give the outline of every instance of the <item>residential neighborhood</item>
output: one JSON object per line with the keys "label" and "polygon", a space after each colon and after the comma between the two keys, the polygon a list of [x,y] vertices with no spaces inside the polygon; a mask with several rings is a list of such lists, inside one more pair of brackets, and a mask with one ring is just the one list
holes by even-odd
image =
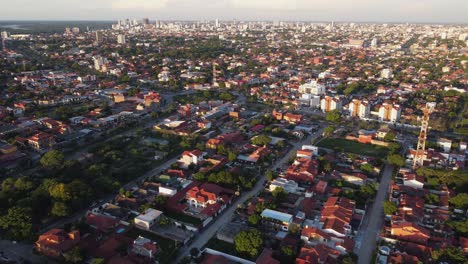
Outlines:
{"label": "residential neighborhood", "polygon": [[0,26],[3,49],[0,58],[0,263],[203,263],[315,264],[356,263],[466,263],[468,255],[468,155],[468,78],[466,72],[468,57],[468,27],[464,24],[383,23],[200,20],[196,21],[153,20],[142,18],[85,24],[60,22],[60,27],[25,31]]}

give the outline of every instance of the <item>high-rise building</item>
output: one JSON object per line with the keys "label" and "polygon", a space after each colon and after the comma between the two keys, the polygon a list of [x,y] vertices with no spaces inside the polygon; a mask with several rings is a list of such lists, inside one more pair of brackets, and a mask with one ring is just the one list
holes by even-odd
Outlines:
{"label": "high-rise building", "polygon": [[371,42],[371,47],[377,47],[378,43],[377,38],[373,38]]}
{"label": "high-rise building", "polygon": [[126,40],[125,35],[121,34],[120,33],[117,37],[117,40],[118,44],[126,44]]}
{"label": "high-rise building", "polygon": [[321,109],[324,113],[325,112],[336,110],[340,111],[342,108],[342,103],[340,98],[338,97],[325,96],[325,97],[321,99]]}
{"label": "high-rise building", "polygon": [[6,31],[2,31],[1,34],[1,39],[7,39],[9,37],[9,33]]}
{"label": "high-rise building", "polygon": [[219,20],[220,19],[216,18],[215,23],[215,27],[218,28],[219,28]]}
{"label": "high-rise building", "polygon": [[101,31],[96,31],[96,42],[97,42],[99,43],[103,41],[103,32]]}
{"label": "high-rise building", "polygon": [[365,118],[369,116],[370,110],[370,104],[366,101],[359,100],[357,99],[353,99],[349,105],[349,107],[350,115],[353,117]]}
{"label": "high-rise building", "polygon": [[101,56],[98,56],[93,58],[94,60],[94,65],[95,69],[99,71],[100,70],[101,70],[102,65],[106,64],[105,63],[105,59]]}
{"label": "high-rise building", "polygon": [[149,18],[143,18],[142,21],[143,25],[145,25],[149,24]]}
{"label": "high-rise building", "polygon": [[74,27],[73,26],[72,31],[74,34],[78,34],[80,31],[79,27]]}
{"label": "high-rise building", "polygon": [[395,104],[384,103],[380,106],[379,111],[379,115],[378,113],[379,120],[384,121],[396,122],[400,119],[401,113],[401,108],[400,106]]}

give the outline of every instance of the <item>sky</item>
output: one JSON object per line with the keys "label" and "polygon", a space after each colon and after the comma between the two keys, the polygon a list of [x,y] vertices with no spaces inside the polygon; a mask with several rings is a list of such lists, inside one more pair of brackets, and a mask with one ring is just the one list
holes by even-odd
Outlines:
{"label": "sky", "polygon": [[453,23],[468,23],[468,0],[0,0],[0,20],[115,20],[125,18],[135,18],[140,19],[147,16],[151,20],[210,20],[218,18],[222,20],[277,20],[300,21],[344,21],[367,22],[430,22]]}

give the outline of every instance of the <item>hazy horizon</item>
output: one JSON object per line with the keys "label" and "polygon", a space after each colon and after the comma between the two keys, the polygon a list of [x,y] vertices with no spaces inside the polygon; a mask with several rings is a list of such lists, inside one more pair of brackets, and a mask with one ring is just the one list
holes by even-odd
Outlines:
{"label": "hazy horizon", "polygon": [[468,8],[468,1],[456,0],[437,1],[433,0],[418,0],[414,1],[398,0],[353,0],[331,0],[327,1],[307,0],[151,0],[70,0],[57,2],[53,0],[18,0],[2,4],[0,12],[1,21],[113,21],[124,18],[138,18],[147,17],[153,20],[157,19],[177,21],[210,20],[218,18],[222,20],[265,21],[296,21],[319,22],[332,21],[374,23],[447,23],[463,24],[468,23],[468,17],[465,12]]}

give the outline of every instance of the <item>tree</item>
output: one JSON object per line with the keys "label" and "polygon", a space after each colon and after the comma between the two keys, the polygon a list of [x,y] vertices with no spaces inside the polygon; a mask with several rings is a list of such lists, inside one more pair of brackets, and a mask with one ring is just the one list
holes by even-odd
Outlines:
{"label": "tree", "polygon": [[448,225],[455,230],[455,232],[463,236],[466,236],[468,233],[468,220],[465,220],[461,221],[457,221],[449,222]]}
{"label": "tree", "polygon": [[395,132],[391,131],[389,131],[384,137],[384,141],[390,142],[395,140],[396,136]]}
{"label": "tree", "polygon": [[48,152],[40,159],[40,163],[44,168],[53,170],[57,170],[61,168],[62,168],[65,159],[64,156],[61,152],[56,150],[53,150]]}
{"label": "tree", "polygon": [[397,211],[397,206],[392,202],[388,201],[384,201],[383,206],[384,211],[385,215],[391,215]]}
{"label": "tree", "polygon": [[78,245],[70,250],[64,253],[63,255],[66,261],[66,262],[73,263],[81,263],[83,260],[83,253],[80,247]]}
{"label": "tree", "polygon": [[390,164],[400,167],[404,165],[405,165],[405,159],[402,155],[396,154],[392,154],[387,157],[387,160],[389,163]]}
{"label": "tree", "polygon": [[281,201],[286,198],[287,194],[285,190],[281,187],[276,187],[278,188],[275,188],[272,192],[273,197],[279,202],[280,201]]}
{"label": "tree", "polygon": [[229,150],[228,153],[228,157],[229,161],[233,161],[237,159],[237,154],[233,151]]}
{"label": "tree", "polygon": [[67,216],[68,214],[68,208],[66,204],[62,202],[55,202],[51,210],[51,214],[55,216],[61,217],[63,216]]}
{"label": "tree", "polygon": [[252,144],[259,146],[268,145],[271,141],[272,140],[269,136],[265,135],[260,135],[255,137],[251,140],[252,142]]}
{"label": "tree", "polygon": [[14,206],[9,209],[8,210],[7,214],[0,216],[0,228],[2,228],[10,239],[18,240],[22,240],[26,239],[31,238],[32,234],[32,212],[31,208],[27,208]]}
{"label": "tree", "polygon": [[101,258],[94,258],[92,262],[90,263],[93,264],[103,264],[105,263],[105,259]]}
{"label": "tree", "polygon": [[328,121],[333,122],[335,123],[339,121],[341,117],[341,113],[337,110],[335,109],[336,110],[329,111],[326,113],[325,120]]}
{"label": "tree", "polygon": [[461,263],[466,263],[467,259],[461,249],[456,247],[449,247],[447,248],[435,250],[432,253],[432,257],[435,261],[435,263],[441,263],[445,262],[450,264]]}
{"label": "tree", "polygon": [[424,195],[424,199],[426,203],[434,205],[438,205],[440,200],[438,195],[431,193]]}
{"label": "tree", "polygon": [[369,163],[365,163],[361,165],[360,168],[362,171],[371,174],[369,173],[373,173],[374,169],[374,167],[370,164]]}
{"label": "tree", "polygon": [[259,255],[260,251],[262,248],[263,244],[263,240],[261,232],[255,229],[254,229],[246,231],[242,231],[235,236],[234,241],[236,251],[242,254],[245,254],[252,258],[254,258]]}
{"label": "tree", "polygon": [[62,183],[58,183],[48,188],[50,196],[55,199],[62,201],[68,201],[72,198],[71,193],[71,191],[66,184]]}
{"label": "tree", "polygon": [[274,173],[271,169],[267,169],[266,173],[265,174],[268,181],[272,181],[275,177]]}
{"label": "tree", "polygon": [[324,133],[323,131],[324,135],[328,137],[332,135],[335,130],[335,127],[333,126],[327,126],[324,131]]}
{"label": "tree", "polygon": [[468,194],[464,193],[460,193],[455,196],[451,198],[449,200],[452,205],[457,208],[464,209],[468,209]]}
{"label": "tree", "polygon": [[259,222],[260,224],[261,219],[260,215],[255,213],[253,214],[252,215],[248,217],[248,223],[253,226],[258,226]]}

